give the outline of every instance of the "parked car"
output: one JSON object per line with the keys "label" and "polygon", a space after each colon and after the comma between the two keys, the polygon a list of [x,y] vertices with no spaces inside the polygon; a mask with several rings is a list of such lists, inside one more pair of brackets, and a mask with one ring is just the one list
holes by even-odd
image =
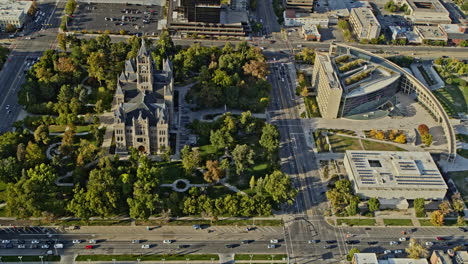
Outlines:
{"label": "parked car", "polygon": [[270,243],[275,244],[273,243],[278,243],[278,240],[276,239],[272,239],[271,238]]}
{"label": "parked car", "polygon": [[33,240],[32,239],[31,244],[38,244],[41,242],[38,240]]}
{"label": "parked car", "polygon": [[311,244],[315,243],[315,244],[320,242],[320,240],[309,240],[308,243]]}
{"label": "parked car", "polygon": [[50,246],[48,244],[44,244],[40,246],[42,247],[40,248],[44,249],[48,249]]}
{"label": "parked car", "polygon": [[445,240],[445,238],[443,237],[436,237],[436,240],[443,241],[441,240]]}
{"label": "parked car", "polygon": [[97,240],[92,239],[88,241],[90,242],[88,243],[92,244],[96,244],[97,242]]}
{"label": "parked car", "polygon": [[327,240],[326,243],[328,244],[332,244],[337,242],[337,240]]}
{"label": "parked car", "polygon": [[407,240],[406,237],[400,237],[399,240],[400,241],[402,242]]}
{"label": "parked car", "polygon": [[201,229],[201,226],[197,224],[193,225],[192,228],[196,230]]}
{"label": "parked car", "polygon": [[396,241],[390,241],[389,244],[392,245],[397,245],[400,243]]}
{"label": "parked car", "polygon": [[80,244],[81,242],[81,240],[73,240],[72,243],[75,244]]}
{"label": "parked car", "polygon": [[132,244],[139,244],[140,242],[140,240],[132,240]]}
{"label": "parked car", "polygon": [[26,247],[26,245],[22,244],[20,244],[16,247],[19,249],[25,249]]}
{"label": "parked car", "polygon": [[395,254],[399,254],[403,253],[403,250],[399,249],[394,251]]}
{"label": "parked car", "polygon": [[389,250],[386,250],[385,249],[384,254],[389,254],[393,251]]}
{"label": "parked car", "polygon": [[7,244],[11,242],[10,240],[2,240],[2,244]]}

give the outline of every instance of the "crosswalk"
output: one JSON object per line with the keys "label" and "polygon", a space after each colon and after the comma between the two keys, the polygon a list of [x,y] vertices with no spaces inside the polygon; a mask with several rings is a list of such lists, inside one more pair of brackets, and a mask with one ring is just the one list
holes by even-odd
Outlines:
{"label": "crosswalk", "polygon": [[0,234],[58,234],[63,233],[59,228],[49,227],[36,227],[38,226],[30,227],[23,227],[9,226],[7,227],[0,227]]}

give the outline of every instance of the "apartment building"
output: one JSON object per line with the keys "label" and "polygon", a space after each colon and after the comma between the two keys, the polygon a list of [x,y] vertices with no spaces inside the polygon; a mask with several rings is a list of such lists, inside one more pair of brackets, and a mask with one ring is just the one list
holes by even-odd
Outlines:
{"label": "apartment building", "polygon": [[355,35],[360,39],[365,39],[370,40],[374,38],[378,38],[381,30],[381,26],[379,22],[373,13],[371,9],[367,8],[353,8],[351,11],[350,17],[349,19],[350,25]]}

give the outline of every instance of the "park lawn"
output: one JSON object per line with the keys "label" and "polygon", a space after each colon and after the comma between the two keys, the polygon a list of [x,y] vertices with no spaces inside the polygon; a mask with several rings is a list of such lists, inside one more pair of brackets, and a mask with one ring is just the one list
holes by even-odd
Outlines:
{"label": "park lawn", "polygon": [[412,220],[410,219],[383,219],[385,225],[392,226],[413,226]]}
{"label": "park lawn", "polygon": [[[23,255],[21,261],[24,262],[41,262],[41,259],[38,257],[40,256],[27,256]],[[1,256],[2,263],[3,262],[19,262],[19,260],[18,256]],[[61,256],[47,255],[43,258],[44,263],[46,261],[59,261],[61,260]]]}
{"label": "park lawn", "polygon": [[[49,128],[49,132],[52,133],[61,133],[65,132],[67,125],[50,125]],[[76,126],[76,133],[89,132],[91,128],[91,126],[89,125],[85,125],[83,126]]]}
{"label": "park lawn", "polygon": [[[254,226],[252,225],[259,226],[282,226],[284,221],[275,219],[267,220],[256,220],[252,218],[250,219],[224,219],[216,221],[217,222],[212,222],[208,220],[176,220],[165,223],[164,225],[183,226],[189,226],[197,224],[199,225],[214,226]],[[135,224],[145,226],[157,225],[161,224],[159,220],[153,220],[143,221],[137,220]]]}
{"label": "park lawn", "polygon": [[376,223],[377,222],[373,219],[337,219],[337,225],[340,225],[344,223],[348,225],[349,226],[374,226]]}
{"label": "park lawn", "polygon": [[[282,260],[287,258],[287,254],[236,254],[234,258],[234,260],[277,260]],[[251,257],[252,255],[252,259]]]}
{"label": "park lawn", "polygon": [[362,149],[359,143],[359,139],[353,138],[338,135],[334,134],[336,135],[328,135],[329,141],[334,152],[344,152],[347,150],[362,150]]}
{"label": "park lawn", "polygon": [[2,203],[6,201],[6,192],[7,184],[1,181],[0,182],[0,203]]}
{"label": "park lawn", "polygon": [[457,188],[466,204],[468,204],[468,171],[454,171],[448,173],[449,178],[450,178],[454,181]]}
{"label": "park lawn", "polygon": [[204,145],[199,147],[198,149],[199,149],[202,160],[206,160],[213,156],[217,156],[219,152],[215,147],[210,144],[206,145]]}
{"label": "park lawn", "polygon": [[397,146],[390,144],[383,143],[374,141],[366,140],[362,140],[363,145],[366,151],[367,150],[371,150],[390,151],[406,151],[406,150]]}
{"label": "park lawn", "polygon": [[459,78],[454,78],[452,84],[448,85],[444,88],[433,91],[433,92],[445,109],[450,116],[455,116],[461,112],[467,112],[468,98],[468,87],[460,87],[458,84],[460,80]]}
{"label": "park lawn", "polygon": [[[320,111],[317,104],[316,97],[306,96],[308,97],[304,97],[304,101],[308,118],[319,117],[321,117]],[[315,110],[315,111],[312,110],[316,109]]]}
{"label": "park lawn", "polygon": [[133,255],[128,254],[124,255],[78,255],[74,261],[113,261],[114,258],[117,261],[136,261],[138,258],[142,261],[159,261],[163,259],[167,261],[179,260],[186,261],[186,259],[193,260],[219,260],[219,256],[214,254],[198,254],[176,255]]}

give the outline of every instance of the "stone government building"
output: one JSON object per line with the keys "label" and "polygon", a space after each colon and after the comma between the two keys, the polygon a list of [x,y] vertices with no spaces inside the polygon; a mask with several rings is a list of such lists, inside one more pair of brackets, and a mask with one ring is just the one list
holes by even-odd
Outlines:
{"label": "stone government building", "polygon": [[112,110],[114,114],[114,128],[116,147],[115,153],[126,154],[130,147],[136,148],[141,152],[147,154],[158,154],[164,151],[169,145],[169,129],[173,121],[173,111],[174,83],[172,63],[168,60],[163,61],[163,69],[160,71],[155,70],[151,57],[143,41],[137,56],[138,57],[130,59],[125,62],[125,69],[118,78],[117,85],[112,106]]}

